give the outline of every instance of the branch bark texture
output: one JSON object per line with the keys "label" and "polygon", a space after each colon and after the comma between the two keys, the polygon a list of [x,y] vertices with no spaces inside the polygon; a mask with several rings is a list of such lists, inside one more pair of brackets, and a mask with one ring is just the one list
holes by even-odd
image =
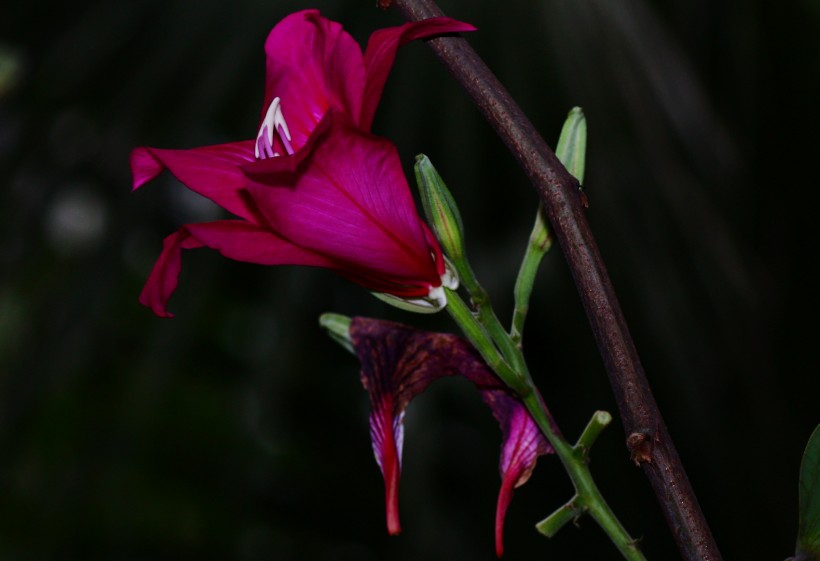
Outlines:
{"label": "branch bark texture", "polygon": [[[605,365],[627,435],[627,444],[633,460],[643,468],[663,511],[683,558],[688,561],[720,561],[721,557],[651,391],[612,285],[584,213],[584,199],[577,182],[566,170],[506,90],[466,41],[459,37],[442,37],[426,41],[439,59],[463,87],[524,169],[539,194],[555,236],[566,258]],[[395,4],[406,19],[413,21],[444,15],[433,0],[395,0]]]}

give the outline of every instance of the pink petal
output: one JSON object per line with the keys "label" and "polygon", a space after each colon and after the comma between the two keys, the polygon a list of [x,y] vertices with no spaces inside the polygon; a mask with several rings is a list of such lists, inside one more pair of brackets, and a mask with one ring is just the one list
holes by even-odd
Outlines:
{"label": "pink petal", "polygon": [[174,317],[167,310],[167,302],[177,285],[181,267],[181,250],[206,246],[218,250],[222,255],[235,260],[266,265],[292,264],[334,268],[336,264],[323,257],[295,246],[268,231],[247,222],[231,220],[187,225],[165,238],[162,251],[144,287],[139,299],[142,304],[150,308],[160,317]]}
{"label": "pink petal", "polygon": [[364,90],[361,117],[359,124],[364,130],[370,130],[376,109],[382,93],[384,85],[394,61],[398,48],[413,40],[427,38],[442,34],[473,31],[477,29],[474,26],[445,17],[438,17],[420,21],[407,23],[400,26],[382,29],[373,33],[370,38],[364,56],[366,79]]}
{"label": "pink petal", "polygon": [[[344,124],[344,115],[334,115],[336,121],[317,143],[305,166],[288,178],[271,176],[265,179],[270,184],[254,183],[247,188],[271,229],[295,244],[347,264],[346,270],[354,276],[383,278],[389,284],[430,287],[440,285],[440,276],[405,177],[395,147],[390,143]],[[282,186],[286,180],[291,180],[291,186]]]}
{"label": "pink petal", "polygon": [[203,147],[186,150],[172,150],[143,147],[133,150],[130,159],[133,178],[133,188],[136,189],[154,178],[165,169],[169,170],[177,179],[190,189],[210,199],[233,214],[251,221],[255,220],[255,210],[249,207],[241,191],[248,182],[239,166],[254,160],[254,150],[252,141],[239,142]]}
{"label": "pink petal", "polygon": [[157,177],[160,173],[166,169],[165,165],[155,157],[154,157],[149,149],[143,148],[133,149],[130,155],[130,165],[132,173],[133,183],[132,190],[136,190],[143,185]]}
{"label": "pink petal", "polygon": [[364,80],[364,70],[361,48],[339,24],[321,16],[317,10],[305,10],[288,16],[275,26],[266,41],[267,70],[265,100],[261,115],[262,119],[275,96],[282,101],[282,111],[291,133],[291,143],[296,150],[302,147],[329,107],[335,107],[347,113],[355,120],[359,118]]}
{"label": "pink petal", "polygon": [[176,288],[181,267],[181,252],[184,243],[188,242],[187,248],[198,247],[202,244],[197,244],[196,240],[191,240],[186,230],[183,229],[166,237],[163,243],[163,250],[155,264],[149,277],[139,297],[139,302],[148,307],[159,317],[174,317],[166,308],[167,300]]}

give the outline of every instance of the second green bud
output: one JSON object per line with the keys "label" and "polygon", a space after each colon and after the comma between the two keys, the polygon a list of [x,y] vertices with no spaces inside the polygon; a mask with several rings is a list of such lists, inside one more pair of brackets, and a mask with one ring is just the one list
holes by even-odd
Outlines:
{"label": "second green bud", "polygon": [[428,220],[445,253],[459,270],[465,258],[464,245],[464,232],[461,217],[454,199],[440,176],[426,155],[421,154],[416,157],[415,173],[423,207]]}

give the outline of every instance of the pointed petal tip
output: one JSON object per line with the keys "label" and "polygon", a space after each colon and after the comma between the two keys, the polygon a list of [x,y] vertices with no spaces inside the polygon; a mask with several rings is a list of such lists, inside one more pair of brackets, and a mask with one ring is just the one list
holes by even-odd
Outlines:
{"label": "pointed petal tip", "polygon": [[182,244],[188,235],[184,228],[166,237],[163,242],[163,249],[152,270],[145,284],[139,297],[139,302],[148,307],[159,317],[174,317],[166,309],[168,299],[177,287],[181,264],[181,258]]}
{"label": "pointed petal tip", "polygon": [[387,444],[386,451],[382,464],[385,487],[386,522],[389,535],[397,535],[401,533],[398,498],[400,474],[400,463],[398,447],[396,441],[391,437]]}
{"label": "pointed petal tip", "polygon": [[166,306],[168,298],[171,294],[166,295],[161,292],[162,289],[156,285],[156,282],[150,277],[138,299],[139,303],[147,307],[159,318],[173,318],[174,314],[168,311]]}
{"label": "pointed petal tip", "polygon": [[149,148],[143,147],[138,147],[131,151],[129,159],[132,175],[132,192],[158,176],[166,167],[156,159],[151,153]]}
{"label": "pointed petal tip", "polygon": [[166,318],[173,318],[175,315],[167,310],[163,302],[157,302],[152,296],[148,294],[149,289],[144,289],[138,300],[140,304],[149,308],[157,317],[165,319]]}
{"label": "pointed petal tip", "polygon": [[387,526],[388,534],[392,536],[401,535],[401,528],[400,523],[398,518],[398,514],[396,511],[395,517],[388,515],[387,522]]}
{"label": "pointed petal tip", "polygon": [[399,535],[401,532],[398,501],[398,470],[392,470],[391,475],[385,477],[385,495],[386,517],[386,522],[388,534],[392,536]]}
{"label": "pointed petal tip", "polygon": [[504,475],[498,497],[495,524],[495,544],[496,554],[498,558],[502,557],[504,552],[503,537],[504,524],[508,506],[510,503],[517,478],[508,473]]}

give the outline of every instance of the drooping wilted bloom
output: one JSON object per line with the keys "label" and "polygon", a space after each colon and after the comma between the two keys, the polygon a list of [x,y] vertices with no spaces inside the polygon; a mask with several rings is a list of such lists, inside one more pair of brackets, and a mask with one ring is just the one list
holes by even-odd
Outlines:
{"label": "drooping wilted bloom", "polygon": [[441,276],[447,277],[439,245],[418,216],[394,146],[368,133],[385,81],[399,46],[413,39],[474,28],[443,17],[381,30],[372,35],[365,54],[339,24],[326,19],[313,9],[290,15],[274,28],[266,41],[267,69],[265,101],[256,139],[186,150],[139,148],[130,154],[134,190],[168,169],[187,187],[217,203],[239,219],[185,225],[165,239],[164,248],[139,299],[159,316],[170,316],[165,306],[178,281],[182,249],[209,247],[232,259],[268,265],[294,264],[329,268],[369,289],[438,308],[444,304]]}
{"label": "drooping wilted bloom", "polygon": [[385,480],[387,527],[391,534],[399,534],[398,492],[404,434],[403,421],[405,410],[411,400],[426,389],[435,379],[448,376],[464,376],[475,385],[501,427],[502,443],[499,467],[502,480],[496,511],[496,551],[499,557],[503,552],[503,523],[513,490],[528,480],[539,456],[550,453],[552,449],[521,402],[489,369],[470,343],[454,335],[426,332],[395,323],[363,318],[353,318],[349,330],[351,341],[362,366],[361,377],[371,401],[370,431],[374,454]]}

